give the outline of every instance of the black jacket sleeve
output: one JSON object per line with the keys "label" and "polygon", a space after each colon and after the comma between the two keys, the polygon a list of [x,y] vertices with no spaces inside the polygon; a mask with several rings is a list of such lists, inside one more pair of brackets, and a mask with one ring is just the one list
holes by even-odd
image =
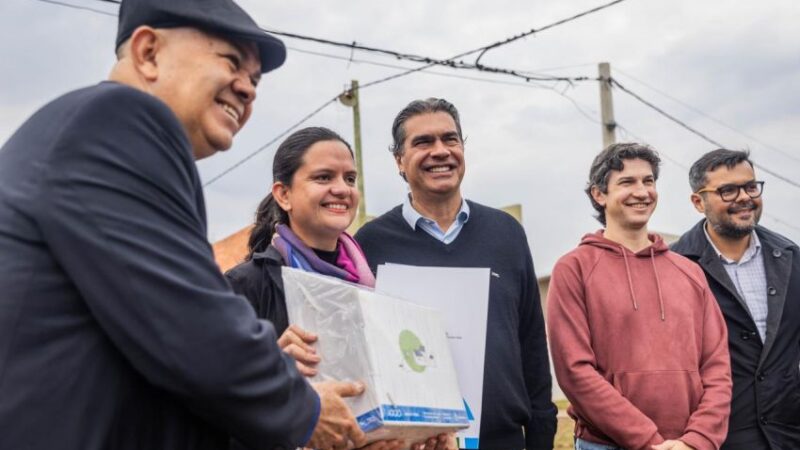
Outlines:
{"label": "black jacket sleeve", "polygon": [[263,294],[265,280],[264,279],[265,275],[259,266],[254,261],[250,260],[240,264],[227,271],[224,275],[227,280],[236,294],[245,297],[254,309],[258,317],[265,318],[259,308],[260,300]]}
{"label": "black jacket sleeve", "polygon": [[176,396],[197,414],[230,433],[251,448],[296,447],[306,443],[319,415],[319,398],[295,368],[292,360],[278,349],[272,324],[258,320],[244,298],[234,295],[215,263],[206,237],[202,192],[188,142],[177,119],[163,103],[141,92],[121,87],[102,91],[102,95],[76,111],[45,166],[36,201],[40,208],[40,225],[47,244],[84,298],[96,321],[131,365],[153,384]]}
{"label": "black jacket sleeve", "polygon": [[270,321],[277,335],[281,336],[289,326],[289,322],[281,276],[281,266],[276,260],[262,259],[255,259],[244,262],[226,272],[225,277],[237,294],[246,297],[256,312],[257,317]]}

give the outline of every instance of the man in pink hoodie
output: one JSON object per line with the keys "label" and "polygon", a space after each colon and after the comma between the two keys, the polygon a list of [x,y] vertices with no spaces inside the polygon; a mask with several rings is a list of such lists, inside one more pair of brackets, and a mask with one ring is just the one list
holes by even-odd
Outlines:
{"label": "man in pink hoodie", "polygon": [[718,450],[726,435],[731,397],[731,375],[725,322],[700,267],[668,249],[660,236],[648,233],[647,224],[657,204],[656,184],[660,160],[652,149],[638,144],[614,144],[602,151],[593,162],[586,191],[605,229],[584,236],[579,246],[561,258],[553,269],[547,303],[547,313],[552,357],[558,382],[571,404],[568,412],[575,422],[576,450],[625,449],[640,450]]}

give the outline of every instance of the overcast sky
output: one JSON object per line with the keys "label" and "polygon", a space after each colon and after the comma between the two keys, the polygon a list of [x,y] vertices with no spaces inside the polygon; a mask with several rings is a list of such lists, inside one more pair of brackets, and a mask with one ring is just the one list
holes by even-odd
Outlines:
{"label": "overcast sky", "polygon": [[[628,0],[610,8],[486,53],[481,64],[561,76],[597,76],[597,63],[607,60],[620,83],[728,148],[750,148],[754,161],[800,184],[800,7],[796,0],[746,1],[714,0]],[[539,275],[548,274],[557,258],[577,244],[583,233],[599,228],[583,190],[590,161],[601,148],[598,82],[536,84],[494,74],[434,68],[362,90],[361,103],[367,212],[376,216],[399,203],[406,190],[389,153],[391,120],[410,100],[432,96],[447,98],[460,109],[465,134],[467,171],[462,191],[467,198],[492,206],[522,203],[523,219]],[[597,0],[389,1],[239,1],[263,27],[443,59],[558,20],[606,2]],[[116,18],[34,0],[3,0],[0,4],[0,62],[0,142],[4,142],[25,119],[46,102],[70,90],[98,82],[107,76],[113,62]],[[412,68],[417,65],[389,57],[285,38],[289,51],[287,64],[261,81],[253,117],[229,151],[198,163],[201,175],[207,181],[267,142],[338,93],[355,78],[363,84],[401,71],[388,65]],[[613,94],[616,119],[628,132],[618,132],[618,140],[649,142],[665,159],[658,184],[659,204],[649,228],[679,235],[700,219],[688,201],[687,167],[713,146],[616,89]],[[205,189],[211,241],[220,239],[248,224],[258,203],[270,186],[274,145]],[[764,225],[800,242],[800,189],[758,170],[757,177],[766,181]],[[336,102],[305,124],[331,127],[352,141],[352,110]],[[117,6],[99,0],[58,0],[114,13]]]}

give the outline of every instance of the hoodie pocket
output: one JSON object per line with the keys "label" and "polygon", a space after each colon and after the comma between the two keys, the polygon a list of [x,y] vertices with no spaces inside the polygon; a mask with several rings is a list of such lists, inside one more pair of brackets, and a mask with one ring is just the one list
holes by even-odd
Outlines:
{"label": "hoodie pocket", "polygon": [[619,392],[656,424],[660,433],[667,439],[673,439],[683,434],[689,418],[696,409],[702,396],[703,391],[701,379],[697,371],[675,370],[666,370],[662,371],[632,371],[616,373],[613,377],[613,384]]}

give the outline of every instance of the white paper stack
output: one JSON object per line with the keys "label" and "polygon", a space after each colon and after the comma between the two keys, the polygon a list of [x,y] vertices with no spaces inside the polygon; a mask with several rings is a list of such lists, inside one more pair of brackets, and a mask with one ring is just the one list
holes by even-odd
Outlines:
{"label": "white paper stack", "polygon": [[457,432],[458,444],[461,449],[481,449],[479,438],[482,410],[483,379],[490,279],[491,270],[487,268],[427,267],[394,264],[378,265],[376,291],[421,305],[435,308],[443,313],[444,325],[449,341],[470,424],[470,428]]}
{"label": "white paper stack", "polygon": [[446,335],[437,310],[403,301],[333,278],[283,267],[283,277],[289,321],[317,334],[319,338],[315,345],[321,361],[318,367],[319,374],[310,381],[336,380],[363,381],[367,387],[365,394],[348,401],[360,426],[367,434],[369,442],[385,439],[404,439],[409,445],[437,434],[459,430],[468,427],[467,415],[459,387]]}

